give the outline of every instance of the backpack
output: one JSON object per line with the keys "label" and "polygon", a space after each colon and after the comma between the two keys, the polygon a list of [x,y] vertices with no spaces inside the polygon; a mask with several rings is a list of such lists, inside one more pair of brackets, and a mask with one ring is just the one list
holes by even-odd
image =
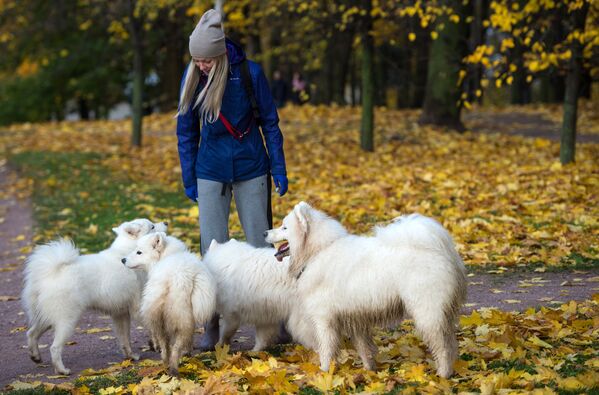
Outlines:
{"label": "backpack", "polygon": [[[252,113],[254,119],[259,128],[261,127],[261,119],[256,97],[254,92],[252,80],[247,59],[244,59],[241,64],[241,76],[244,87],[245,90],[251,105]],[[271,196],[272,182],[270,174],[267,177],[268,198],[267,205],[267,218],[270,229],[273,229],[273,222],[272,207]]]}

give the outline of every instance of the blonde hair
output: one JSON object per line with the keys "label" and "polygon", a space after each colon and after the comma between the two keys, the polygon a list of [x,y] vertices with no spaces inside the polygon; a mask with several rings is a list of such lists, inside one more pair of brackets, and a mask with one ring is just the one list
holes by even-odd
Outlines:
{"label": "blonde hair", "polygon": [[205,121],[212,123],[218,119],[222,103],[222,99],[226,85],[229,65],[226,53],[214,58],[214,64],[208,75],[207,82],[195,101],[192,106],[193,97],[199,83],[201,70],[191,60],[187,68],[187,72],[180,98],[177,116],[187,113],[190,108],[194,108],[200,105],[200,110],[199,114],[202,124]]}

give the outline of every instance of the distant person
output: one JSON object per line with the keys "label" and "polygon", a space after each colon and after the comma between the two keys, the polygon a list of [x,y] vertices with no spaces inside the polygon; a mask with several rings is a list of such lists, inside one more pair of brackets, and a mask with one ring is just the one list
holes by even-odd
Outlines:
{"label": "distant person", "polygon": [[294,72],[292,80],[292,98],[294,103],[299,105],[303,104],[308,101],[308,95],[306,89],[307,85],[305,80],[304,80],[302,75],[298,72]]}
{"label": "distant person", "polygon": [[[229,240],[229,215],[232,197],[234,197],[237,210],[247,241],[255,247],[267,247],[263,233],[272,227],[271,200],[271,178],[278,194],[282,197],[288,190],[288,181],[283,146],[283,136],[279,127],[279,119],[267,80],[260,65],[247,59],[242,49],[224,36],[220,13],[212,9],[205,13],[190,36],[189,45],[191,59],[182,80],[177,120],[178,148],[185,194],[199,205],[200,249],[202,256],[206,252],[212,240],[223,243]],[[218,314],[207,324],[201,347],[210,350],[218,340],[219,330]],[[259,112],[260,126],[251,106],[251,98],[245,88],[246,81],[252,81],[252,90]]]}
{"label": "distant person", "polygon": [[288,86],[286,82],[282,78],[280,70],[276,70],[273,74],[273,79],[271,85],[271,90],[274,101],[277,108],[282,108],[288,100]]}

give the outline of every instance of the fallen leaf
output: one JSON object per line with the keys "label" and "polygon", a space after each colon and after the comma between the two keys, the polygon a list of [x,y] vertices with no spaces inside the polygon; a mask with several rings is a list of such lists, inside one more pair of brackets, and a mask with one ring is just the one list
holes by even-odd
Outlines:
{"label": "fallen leaf", "polygon": [[93,327],[95,328],[88,329],[83,331],[83,333],[91,334],[103,332],[107,332],[113,330],[109,327],[101,327],[103,328]]}

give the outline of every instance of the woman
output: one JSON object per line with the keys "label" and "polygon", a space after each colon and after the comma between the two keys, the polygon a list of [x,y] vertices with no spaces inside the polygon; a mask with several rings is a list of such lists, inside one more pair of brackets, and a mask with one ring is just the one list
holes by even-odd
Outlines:
{"label": "woman", "polygon": [[[279,118],[265,75],[259,65],[246,59],[241,48],[224,36],[220,14],[215,10],[209,10],[203,16],[190,36],[189,48],[192,58],[183,77],[177,119],[178,147],[185,193],[191,200],[199,202],[200,250],[203,255],[213,239],[220,243],[229,240],[228,223],[231,199],[234,195],[238,213],[247,241],[257,247],[268,246],[262,234],[271,227],[270,210],[270,174],[281,197],[287,192],[288,184],[283,147],[283,137],[278,125]],[[244,61],[247,62],[260,117],[261,133],[250,104],[241,69]],[[218,317],[207,327],[202,346],[210,349],[218,339]]]}

